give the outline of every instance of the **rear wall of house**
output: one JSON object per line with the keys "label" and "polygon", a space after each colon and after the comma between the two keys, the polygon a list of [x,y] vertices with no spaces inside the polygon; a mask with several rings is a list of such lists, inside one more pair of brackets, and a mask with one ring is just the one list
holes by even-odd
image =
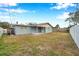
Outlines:
{"label": "rear wall of house", "polygon": [[47,26],[49,27],[46,27],[46,33],[53,32],[53,30],[51,26]]}
{"label": "rear wall of house", "polygon": [[15,31],[16,36],[17,35],[26,34],[30,34],[31,32],[30,27],[26,27],[16,26],[14,27]]}
{"label": "rear wall of house", "polygon": [[42,27],[39,31],[39,28],[38,27],[34,27],[24,26],[14,26],[15,35],[27,34],[38,33],[48,33],[53,31],[51,26],[47,25],[45,26],[47,27]]}
{"label": "rear wall of house", "polygon": [[45,33],[45,28],[43,27],[42,26],[40,30],[39,27],[30,27],[30,33]]}

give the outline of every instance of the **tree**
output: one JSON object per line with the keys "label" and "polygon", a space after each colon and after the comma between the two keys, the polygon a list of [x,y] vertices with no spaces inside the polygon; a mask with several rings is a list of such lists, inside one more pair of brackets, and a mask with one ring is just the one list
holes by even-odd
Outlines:
{"label": "tree", "polygon": [[78,8],[74,15],[75,20],[73,20],[74,22],[79,23],[79,10]]}
{"label": "tree", "polygon": [[69,13],[69,18],[68,18],[64,21],[69,21],[69,25],[70,27],[70,23],[74,23],[74,25],[77,25],[79,22],[79,7],[77,3],[76,6],[77,7],[75,12]]}
{"label": "tree", "polygon": [[3,29],[10,28],[10,24],[7,22],[0,22],[0,27],[5,28]]}
{"label": "tree", "polygon": [[54,27],[56,28],[60,28],[59,24],[58,24]]}
{"label": "tree", "polygon": [[69,21],[69,26],[71,26],[70,22],[71,23],[74,23],[75,25],[74,18],[74,13],[69,13],[69,18],[68,18],[64,21]]}

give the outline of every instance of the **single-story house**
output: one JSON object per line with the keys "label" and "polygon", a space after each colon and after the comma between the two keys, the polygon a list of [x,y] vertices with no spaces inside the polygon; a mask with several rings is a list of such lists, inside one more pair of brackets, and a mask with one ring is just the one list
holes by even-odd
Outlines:
{"label": "single-story house", "polygon": [[5,29],[1,27],[0,28],[0,36],[3,34],[7,34],[7,29]]}
{"label": "single-story house", "polygon": [[18,35],[22,35],[20,34],[24,35],[22,34],[27,34],[40,33],[46,33],[53,32],[53,26],[51,24],[47,23],[42,23],[38,24],[34,24],[22,25],[23,24],[19,25],[21,24],[16,24],[12,25],[11,32],[13,34]]}

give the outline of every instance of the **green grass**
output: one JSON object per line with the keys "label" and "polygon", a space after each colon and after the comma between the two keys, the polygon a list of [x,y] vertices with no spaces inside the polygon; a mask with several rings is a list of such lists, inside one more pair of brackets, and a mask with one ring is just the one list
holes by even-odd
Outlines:
{"label": "green grass", "polygon": [[17,55],[21,56],[25,55],[26,56],[32,55],[30,56],[55,56],[53,55],[60,56],[64,56],[62,55],[66,56],[69,55],[67,56],[79,55],[79,50],[72,39],[69,33],[63,32],[55,32],[51,33],[38,35],[25,35],[11,36],[5,36],[1,37],[0,42],[1,42],[0,45],[0,55],[5,56],[5,55],[9,55],[13,56],[13,55],[17,56]]}

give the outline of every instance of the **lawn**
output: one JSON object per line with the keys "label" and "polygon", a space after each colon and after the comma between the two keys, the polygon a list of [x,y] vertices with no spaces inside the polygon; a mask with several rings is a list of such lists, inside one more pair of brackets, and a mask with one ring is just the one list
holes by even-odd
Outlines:
{"label": "lawn", "polygon": [[13,56],[30,56],[28,55],[35,56],[55,56],[53,55],[58,56],[74,56],[72,55],[76,56],[74,55],[79,55],[79,50],[72,39],[69,33],[65,32],[55,32],[51,33],[38,35],[24,35],[12,36],[14,35],[8,36],[3,36],[0,40],[0,55],[6,56],[10,56],[8,55]]}

